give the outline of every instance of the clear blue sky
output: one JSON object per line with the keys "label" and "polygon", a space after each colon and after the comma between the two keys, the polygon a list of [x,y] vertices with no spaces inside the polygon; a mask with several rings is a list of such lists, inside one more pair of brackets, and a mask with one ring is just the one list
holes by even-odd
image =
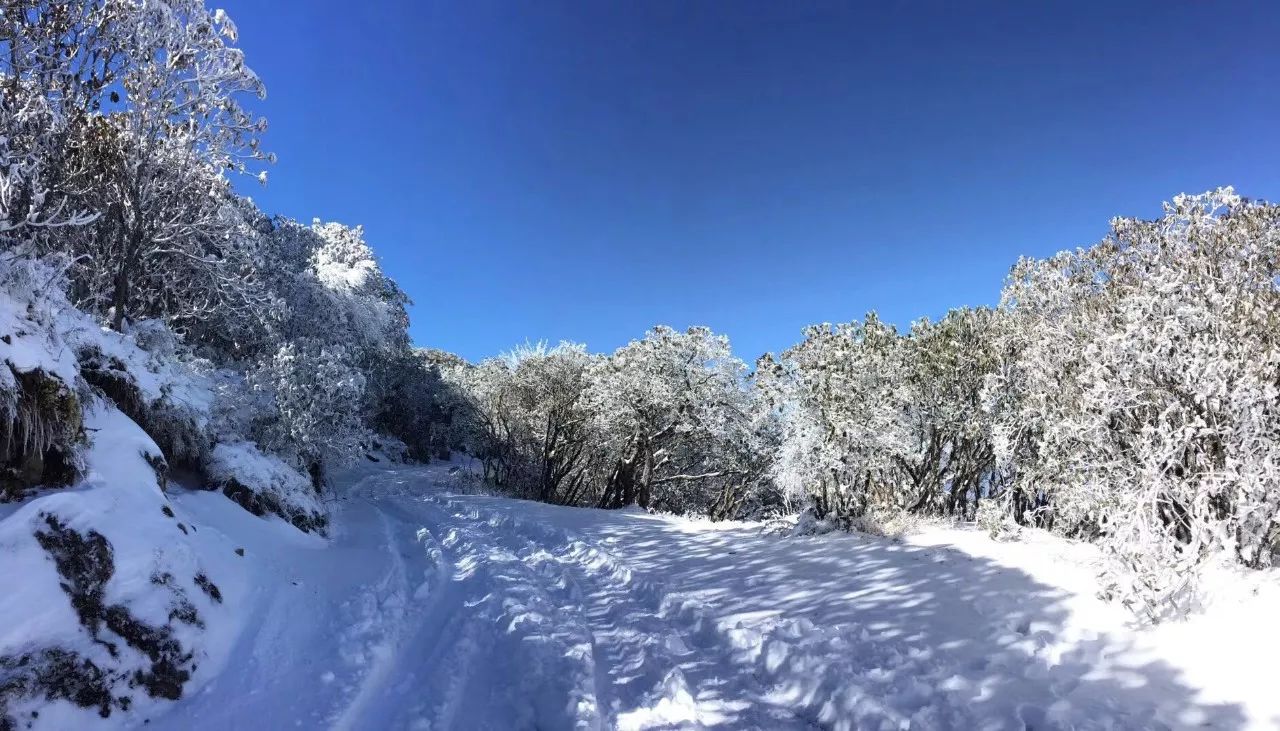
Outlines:
{"label": "clear blue sky", "polygon": [[1042,255],[1099,240],[1113,215],[1154,216],[1168,197],[1230,183],[1250,198],[1280,199],[1280,2],[878,2],[861,8],[809,2],[388,2],[225,0],[250,62],[267,84],[268,148],[280,155],[267,187],[243,186],[268,212],[362,224],[385,267],[417,303],[411,312],[414,341],[478,359],[527,340],[576,340],[607,352],[657,324],[704,324],[729,335],[744,360],[795,343],[806,323],[855,319],[871,308],[899,325],[964,304],[993,304],[1006,271],[1019,254]]}

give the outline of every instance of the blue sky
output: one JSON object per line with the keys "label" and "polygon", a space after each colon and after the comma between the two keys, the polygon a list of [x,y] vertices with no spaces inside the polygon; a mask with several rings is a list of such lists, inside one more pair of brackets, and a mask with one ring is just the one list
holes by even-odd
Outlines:
{"label": "blue sky", "polygon": [[480,359],[527,340],[581,340],[597,351],[613,350],[656,324],[703,324],[728,334],[744,360],[794,344],[805,324],[859,318],[870,308],[899,325],[964,304],[994,304],[1008,267],[1022,254],[1041,256],[1101,239],[1112,215],[1155,216],[1168,197],[1231,183],[1246,197],[1280,199],[1280,3],[881,2],[861,7],[831,3],[727,2],[388,2],[224,0],[250,62],[267,84],[268,148],[280,156],[267,187],[242,185],[269,213],[363,224],[386,269],[414,299],[411,332],[416,342]]}

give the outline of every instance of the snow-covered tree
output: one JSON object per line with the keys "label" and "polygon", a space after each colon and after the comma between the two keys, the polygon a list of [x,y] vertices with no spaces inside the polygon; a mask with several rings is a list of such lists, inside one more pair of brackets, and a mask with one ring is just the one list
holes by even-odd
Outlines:
{"label": "snow-covered tree", "polygon": [[57,191],[76,197],[78,206],[101,214],[93,226],[75,235],[41,237],[43,251],[69,253],[76,264],[71,272],[76,304],[108,314],[117,330],[132,316],[161,316],[181,329],[222,309],[250,309],[264,305],[239,219],[228,210],[232,196],[224,173],[247,170],[248,162],[267,159],[258,142],[265,123],[252,117],[237,102],[241,93],[262,94],[262,85],[245,64],[241,50],[234,48],[235,27],[224,13],[207,11],[201,0],[68,0],[20,0],[7,6],[0,24],[8,53],[0,53],[0,82],[14,92],[33,86],[42,90],[51,124],[45,133],[21,136],[29,151],[45,160]]}
{"label": "snow-covered tree", "polygon": [[753,414],[745,379],[745,365],[731,354],[728,339],[700,326],[679,332],[667,327],[655,327],[642,340],[633,341],[596,365],[587,398],[604,449],[609,456],[608,476],[598,503],[605,508],[630,505],[651,506],[678,511],[709,509],[712,503],[740,490],[760,475],[743,461],[742,445],[750,438]]}
{"label": "snow-covered tree", "polygon": [[1280,207],[1245,201],[1226,188],[1206,195],[1176,197],[1159,220],[1116,219],[1109,237],[1097,246],[1040,261],[1023,259],[1013,270],[1001,304],[1010,317],[1000,342],[1009,359],[988,383],[1001,458],[1014,470],[1015,511],[1037,506],[1064,533],[1099,537],[1112,559],[1107,573],[1112,592],[1147,615],[1159,616],[1184,597],[1203,558],[1225,549],[1250,566],[1268,565],[1280,548],[1280,412],[1277,387],[1280,382],[1280,291]]}
{"label": "snow-covered tree", "polygon": [[590,431],[592,426],[584,398],[595,357],[588,354],[582,345],[563,343],[551,349],[542,344],[522,346],[479,365],[454,371],[469,399],[469,413],[476,452],[491,480],[519,495],[548,502],[575,504],[598,487],[595,460],[598,452]]}
{"label": "snow-covered tree", "polygon": [[894,401],[898,402],[900,425],[894,433],[898,440],[890,446],[897,469],[895,480],[909,512],[943,513],[965,517],[976,511],[979,499],[991,488],[995,463],[989,414],[983,409],[982,392],[986,376],[996,368],[998,356],[992,330],[996,312],[982,308],[953,310],[936,323],[925,320],[916,322],[901,343],[900,382],[894,386]]}
{"label": "snow-covered tree", "polygon": [[367,419],[373,419],[391,409],[407,409],[412,405],[397,401],[395,392],[406,387],[404,380],[412,369],[407,314],[408,298],[382,270],[360,227],[314,221],[309,227],[285,218],[274,221],[262,247],[262,264],[266,286],[278,303],[272,315],[265,344],[266,354],[283,343],[300,340],[329,344],[342,349],[367,379],[364,401],[359,405]]}
{"label": "snow-covered tree", "polygon": [[282,346],[274,356],[249,374],[249,381],[254,389],[268,393],[274,408],[258,428],[257,441],[280,454],[291,456],[295,463],[310,470],[318,481],[325,467],[343,464],[357,457],[362,443],[367,440],[368,434],[360,408],[365,390],[365,378],[352,362],[348,353],[340,347],[307,341],[299,341]]}
{"label": "snow-covered tree", "polygon": [[904,439],[895,389],[898,385],[901,343],[896,330],[871,312],[863,322],[806,327],[804,341],[784,353],[781,361],[760,372],[762,381],[784,411],[783,451],[789,456],[778,467],[801,472],[774,475],[782,484],[805,484],[819,517],[859,518],[875,505],[886,506],[896,504],[892,473],[895,467],[893,446]]}
{"label": "snow-covered tree", "polygon": [[871,312],[864,321],[807,328],[805,341],[785,353],[779,362],[768,356],[758,363],[756,377],[778,410],[782,437],[772,479],[793,499],[807,494],[819,518],[859,520],[872,511],[969,515],[990,486],[994,464],[990,430],[981,398],[985,375],[997,365],[989,327],[995,315],[991,311],[962,309],[949,312],[940,322],[919,321],[903,336]]}

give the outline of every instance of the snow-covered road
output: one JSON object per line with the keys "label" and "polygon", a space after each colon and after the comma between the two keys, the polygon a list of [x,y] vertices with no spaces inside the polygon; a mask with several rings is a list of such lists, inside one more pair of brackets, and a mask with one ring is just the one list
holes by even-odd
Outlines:
{"label": "snow-covered road", "polygon": [[[242,547],[257,559],[242,581],[224,586],[253,611],[206,687],[151,722],[150,728],[516,729],[789,728],[948,729],[1265,727],[1276,709],[1239,682],[1215,684],[1201,657],[1162,656],[1157,636],[1125,630],[1123,614],[1088,595],[1091,580],[1075,545],[1055,541],[1016,553],[969,530],[939,529],[903,542],[854,535],[785,539],[761,534],[759,524],[718,524],[624,511],[581,510],[456,493],[447,465],[365,471],[339,492],[333,540],[283,540],[271,525],[230,537],[219,526],[242,525],[229,502],[211,493],[191,493],[175,499],[200,522],[202,540]],[[1039,556],[1038,569],[1010,558],[1024,553]]]}

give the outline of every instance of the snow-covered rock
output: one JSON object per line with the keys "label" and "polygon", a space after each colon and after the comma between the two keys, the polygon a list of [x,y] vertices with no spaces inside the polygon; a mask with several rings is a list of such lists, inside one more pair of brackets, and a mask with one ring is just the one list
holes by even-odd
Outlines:
{"label": "snow-covered rock", "polygon": [[255,515],[277,515],[305,532],[323,531],[328,521],[324,509],[310,480],[278,457],[263,452],[250,442],[241,441],[230,443],[220,443],[212,449],[205,465],[205,472],[211,485]]}
{"label": "snow-covered rock", "polygon": [[154,441],[117,408],[99,400],[85,414],[89,435],[85,477],[72,488],[45,492],[0,519],[0,573],[9,578],[0,599],[0,727],[69,728],[83,724],[87,710],[104,718],[123,713],[135,719],[163,699],[177,699],[205,656],[210,628],[227,622],[217,572],[208,570],[188,539],[193,530],[171,506],[162,488],[165,461]]}

